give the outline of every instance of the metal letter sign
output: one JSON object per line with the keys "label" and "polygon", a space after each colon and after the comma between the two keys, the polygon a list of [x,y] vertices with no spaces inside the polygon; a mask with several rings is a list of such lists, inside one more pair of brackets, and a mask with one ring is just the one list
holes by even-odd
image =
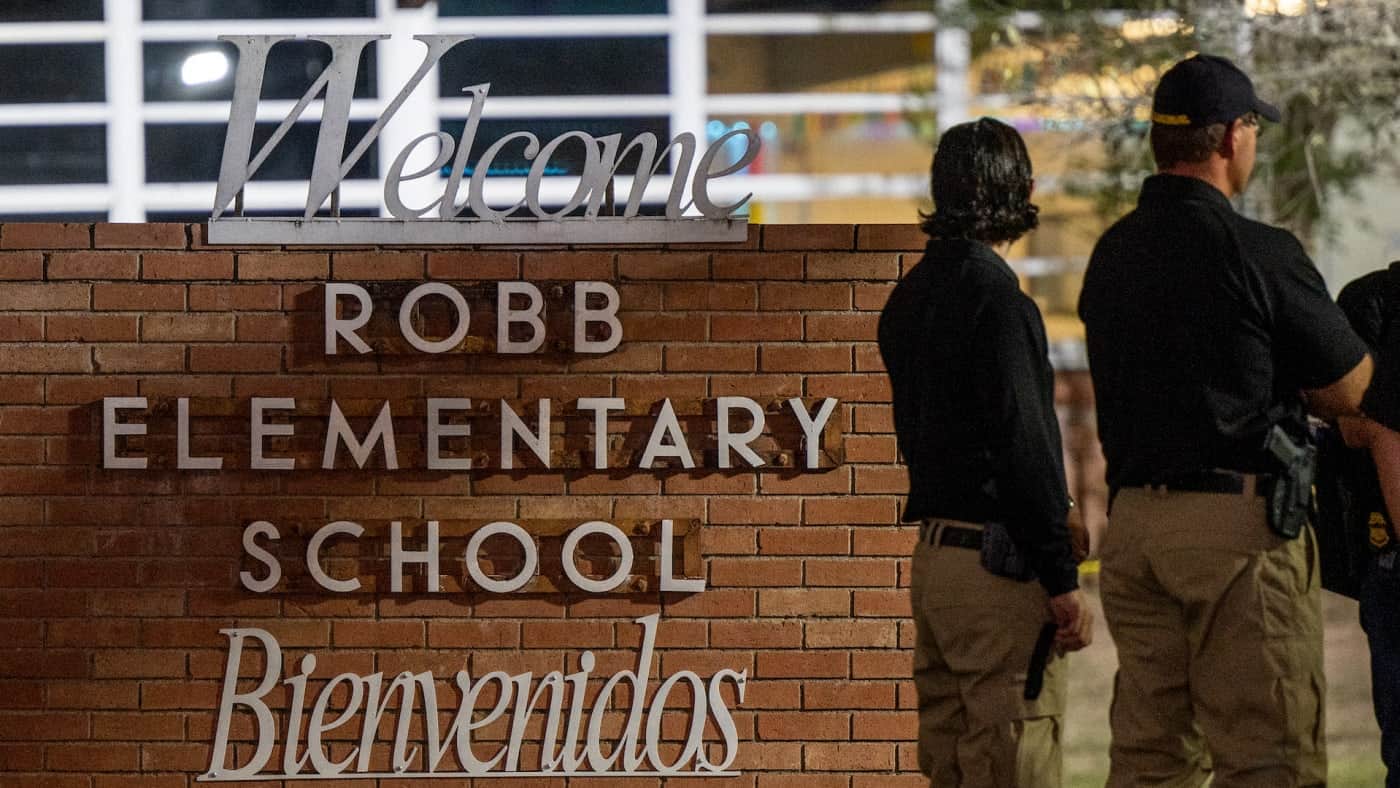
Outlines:
{"label": "metal letter sign", "polygon": [[[425,46],[422,62],[362,138],[344,155],[355,78],[365,46],[388,36],[311,36],[332,48],[330,62],[255,155],[251,145],[268,53],[275,45],[293,37],[273,35],[220,36],[236,46],[239,58],[219,178],[209,226],[211,244],[561,244],[743,241],[747,237],[746,218],[733,216],[753,195],[724,205],[710,195],[711,182],[742,170],[756,159],[762,142],[750,128],[730,131],[697,157],[697,141],[692,133],[680,133],[663,148],[654,134],[643,132],[623,146],[620,133],[597,138],[583,131],[568,131],[545,143],[525,130],[507,134],[490,144],[471,169],[464,201],[459,194],[490,86],[489,82],[463,88],[471,97],[469,116],[459,139],[438,130],[417,136],[397,154],[384,177],[384,203],[391,218],[352,218],[315,216],[411,94],[446,53],[474,36],[415,35]],[[246,185],[309,106],[324,91],[317,143],[304,211],[300,217],[252,218],[225,216],[231,203],[238,202]],[[521,199],[510,207],[492,207],[485,202],[485,176],[496,157],[509,146],[517,146],[531,163]],[[583,148],[584,167],[574,191],[564,205],[550,212],[541,202],[541,185],[551,157],[562,147]],[[645,191],[669,156],[673,166],[664,219],[638,216]],[[405,206],[399,193],[401,182],[436,177],[443,185],[442,195],[426,206]],[[625,208],[619,216],[601,216],[613,180],[626,182]],[[420,145],[436,142],[437,154],[426,167],[405,173],[409,158]],[[746,144],[737,160],[725,162],[726,144],[740,136]],[[632,177],[619,177],[619,168],[635,150],[637,165]],[[525,219],[507,218],[524,207],[533,217]],[[692,206],[699,216],[684,216]],[[582,207],[582,217],[567,216]]]}

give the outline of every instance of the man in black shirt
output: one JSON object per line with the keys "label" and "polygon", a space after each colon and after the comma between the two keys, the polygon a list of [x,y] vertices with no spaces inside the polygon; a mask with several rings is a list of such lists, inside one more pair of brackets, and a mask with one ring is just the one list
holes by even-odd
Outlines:
{"label": "man in black shirt", "polygon": [[1160,173],[1144,182],[1138,206],[1100,238],[1087,270],[1080,300],[1112,502],[1102,553],[1102,600],[1120,660],[1113,707],[1110,786],[1199,785],[1213,768],[1217,785],[1302,786],[1325,784],[1320,596],[1312,532],[1293,539],[1275,534],[1266,518],[1266,499],[1282,469],[1263,447],[1275,424],[1298,435],[1306,406],[1322,416],[1355,412],[1371,375],[1370,359],[1297,240],[1286,231],[1244,219],[1228,200],[1243,190],[1252,171],[1259,119],[1279,120],[1278,110],[1258,99],[1249,78],[1226,59],[1201,55],[1179,63],[1163,75],[1154,97],[1151,140]]}
{"label": "man in black shirt", "polygon": [[895,428],[911,484],[902,520],[920,523],[920,539],[912,561],[912,605],[916,628],[914,674],[919,706],[919,765],[934,786],[1052,788],[1060,784],[1060,737],[1064,698],[1064,661],[1050,650],[1081,648],[1089,642],[1091,617],[1078,588],[1077,563],[1066,522],[1069,506],[1044,328],[1037,306],[1019,288],[1016,275],[992,246],[1004,247],[1037,224],[1029,158],[1019,135],[1007,125],[984,118],[946,131],[931,166],[935,211],[923,224],[931,238],[924,257],[894,289],[881,315],[878,334],[881,353],[892,382]]}

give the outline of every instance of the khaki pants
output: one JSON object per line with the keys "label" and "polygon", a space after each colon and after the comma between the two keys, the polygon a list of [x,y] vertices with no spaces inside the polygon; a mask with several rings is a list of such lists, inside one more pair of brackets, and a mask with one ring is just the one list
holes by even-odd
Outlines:
{"label": "khaki pants", "polygon": [[1046,668],[1042,693],[1037,701],[1024,701],[1024,686],[1034,647],[1042,626],[1049,621],[1046,593],[1038,582],[1019,582],[991,575],[981,567],[977,550],[922,542],[916,546],[912,564],[912,602],[916,633],[913,673],[919,708],[918,756],[920,769],[936,788],[1057,788],[1061,783],[1061,738],[1065,688],[1064,659],[1052,655]]}
{"label": "khaki pants", "polygon": [[1320,586],[1314,538],[1310,528],[1293,541],[1274,536],[1266,524],[1263,497],[1126,488],[1117,494],[1102,551],[1102,592],[1106,618],[1120,657],[1110,718],[1112,732],[1110,786],[1200,786],[1214,770],[1214,788],[1313,786],[1326,784]]}

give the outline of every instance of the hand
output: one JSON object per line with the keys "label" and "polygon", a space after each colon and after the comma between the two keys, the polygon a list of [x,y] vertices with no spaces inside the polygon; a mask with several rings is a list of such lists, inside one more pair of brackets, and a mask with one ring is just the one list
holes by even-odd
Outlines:
{"label": "hand", "polygon": [[1093,615],[1081,590],[1076,590],[1049,598],[1050,612],[1057,627],[1055,645],[1059,653],[1081,650],[1092,642],[1093,628]]}
{"label": "hand", "polygon": [[1080,513],[1080,508],[1076,506],[1069,510],[1066,524],[1071,538],[1073,560],[1078,563],[1087,559],[1091,551],[1091,544],[1090,535]]}

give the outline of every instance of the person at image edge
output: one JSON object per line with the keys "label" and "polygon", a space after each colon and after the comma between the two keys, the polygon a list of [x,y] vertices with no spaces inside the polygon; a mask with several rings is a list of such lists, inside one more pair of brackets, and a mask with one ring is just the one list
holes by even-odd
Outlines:
{"label": "person at image edge", "polygon": [[1306,522],[1313,473],[1305,409],[1325,418],[1356,412],[1371,377],[1372,361],[1298,241],[1286,231],[1244,218],[1230,204],[1251,177],[1261,120],[1280,121],[1279,110],[1259,99],[1248,76],[1225,58],[1198,54],[1165,72],[1154,94],[1150,140],[1159,171],[1142,185],[1138,206],[1099,239],[1086,271],[1080,303],[1110,492],[1109,523],[1102,547],[1102,605],[1120,659],[1112,706],[1109,786],[1201,786],[1213,773],[1215,786],[1284,788],[1326,784],[1320,584],[1315,536]]}
{"label": "person at image edge", "polygon": [[931,184],[935,210],[922,224],[930,238],[923,258],[893,290],[878,322],[879,347],[892,383],[895,430],[911,486],[901,520],[920,523],[912,564],[912,607],[916,630],[913,675],[918,694],[918,766],[936,788],[1051,788],[1060,785],[1066,673],[1063,651],[1084,648],[1091,639],[1091,614],[1078,587],[1078,551],[1066,521],[1073,501],[1067,495],[1060,434],[1053,406],[1053,376],[1041,314],[1002,256],[1013,242],[1038,224],[1030,160],[1020,135],[1008,125],[986,118],[950,128],[941,138],[932,163]]}

